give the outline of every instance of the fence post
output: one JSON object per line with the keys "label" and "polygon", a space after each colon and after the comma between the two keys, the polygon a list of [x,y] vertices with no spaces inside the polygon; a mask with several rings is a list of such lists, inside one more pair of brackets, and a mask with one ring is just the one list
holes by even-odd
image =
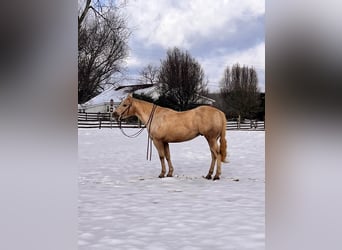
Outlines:
{"label": "fence post", "polygon": [[102,119],[99,119],[99,129],[101,129],[101,124],[102,126],[101,121]]}
{"label": "fence post", "polygon": [[111,130],[113,126],[113,120],[112,113],[110,113],[110,126]]}

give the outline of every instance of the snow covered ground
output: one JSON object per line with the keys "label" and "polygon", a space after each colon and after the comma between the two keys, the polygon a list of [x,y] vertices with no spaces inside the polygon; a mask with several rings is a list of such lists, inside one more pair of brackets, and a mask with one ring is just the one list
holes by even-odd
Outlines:
{"label": "snow covered ground", "polygon": [[[198,137],[191,141],[177,144],[170,144],[171,156],[175,170],[175,177],[161,179],[157,178],[160,172],[160,162],[154,147],[151,162],[146,160],[147,135],[145,130],[138,138],[132,139],[123,136],[119,129],[79,129],[79,250],[95,249],[108,250],[120,249],[154,250],[173,249],[180,250],[215,249],[258,250],[265,249],[265,188],[264,131],[227,131],[229,163],[222,165],[221,180],[215,181],[203,179],[202,176],[207,174],[210,163],[210,154],[206,140],[202,137]],[[137,130],[126,129],[129,134]]]}

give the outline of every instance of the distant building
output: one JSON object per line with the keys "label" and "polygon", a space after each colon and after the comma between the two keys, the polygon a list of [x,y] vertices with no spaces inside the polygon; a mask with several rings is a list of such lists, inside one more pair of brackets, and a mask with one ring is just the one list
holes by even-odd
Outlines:
{"label": "distant building", "polygon": [[[110,101],[113,100],[113,105],[114,107],[118,106],[123,99],[127,96],[127,91],[126,93],[124,89],[118,90],[113,86],[86,102],[78,106],[81,106],[84,111],[85,112],[89,113],[93,112],[96,113],[100,112],[101,113],[105,113],[110,112],[111,104],[110,106]],[[79,110],[80,112],[80,107]]]}

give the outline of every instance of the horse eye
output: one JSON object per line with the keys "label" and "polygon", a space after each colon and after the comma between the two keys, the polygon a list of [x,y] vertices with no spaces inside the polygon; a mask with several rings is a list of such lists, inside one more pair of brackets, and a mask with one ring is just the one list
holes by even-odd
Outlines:
{"label": "horse eye", "polygon": [[123,107],[126,107],[127,105],[128,104],[123,104]]}

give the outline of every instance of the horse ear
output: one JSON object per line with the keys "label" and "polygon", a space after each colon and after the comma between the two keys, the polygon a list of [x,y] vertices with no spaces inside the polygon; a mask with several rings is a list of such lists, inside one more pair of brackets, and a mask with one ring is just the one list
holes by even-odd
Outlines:
{"label": "horse ear", "polygon": [[129,98],[133,98],[133,94],[131,93],[129,93],[127,97]]}

